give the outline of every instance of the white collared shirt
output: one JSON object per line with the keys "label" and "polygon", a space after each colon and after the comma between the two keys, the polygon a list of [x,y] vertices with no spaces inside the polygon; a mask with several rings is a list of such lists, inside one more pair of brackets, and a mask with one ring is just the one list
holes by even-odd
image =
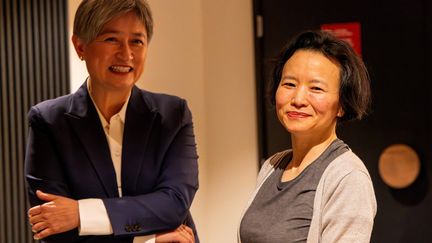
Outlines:
{"label": "white collared shirt", "polygon": [[[109,123],[104,117],[95,103],[91,93],[90,79],[88,79],[87,86],[92,101],[97,111],[109,145],[110,153],[114,166],[118,188],[119,196],[122,197],[121,178],[121,163],[124,126],[126,115],[126,111],[130,96],[130,94],[125,102],[119,112],[111,117]],[[108,235],[113,233],[112,226],[108,216],[108,214],[102,200],[95,198],[86,199],[78,200],[79,206],[80,224],[79,235]],[[155,234],[151,235],[135,237],[133,243],[155,243]]]}

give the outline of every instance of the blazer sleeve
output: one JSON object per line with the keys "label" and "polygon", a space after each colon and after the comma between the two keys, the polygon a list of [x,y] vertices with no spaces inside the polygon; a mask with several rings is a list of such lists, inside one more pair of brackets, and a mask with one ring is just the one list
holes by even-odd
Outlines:
{"label": "blazer sleeve", "polygon": [[25,175],[27,186],[30,205],[33,206],[43,203],[43,201],[39,200],[35,194],[36,190],[41,190],[45,192],[68,197],[70,196],[70,192],[62,170],[58,152],[55,149],[54,143],[50,136],[48,123],[43,119],[38,108],[33,106],[28,113],[29,129],[25,160]]}
{"label": "blazer sleeve", "polygon": [[152,192],[135,196],[125,196],[121,198],[108,198],[103,200],[108,212],[115,236],[142,235],[173,229],[185,222],[192,222],[189,212],[190,207],[195,194],[198,188],[198,169],[196,147],[191,114],[184,100],[179,104],[180,116],[179,125],[169,142],[168,147],[165,154],[157,156],[163,156],[162,165],[156,186]]}
{"label": "blazer sleeve", "polygon": [[[25,160],[25,168],[24,170],[30,207],[41,204],[45,202],[37,198],[36,194],[36,190],[41,190],[45,192],[63,196],[70,197],[70,191],[61,167],[59,155],[55,148],[53,141],[50,136],[48,123],[44,120],[40,114],[40,110],[36,106],[31,108],[28,114],[29,126],[29,132],[28,136]],[[77,229],[48,237],[42,242],[64,242],[65,240],[68,242],[72,242],[77,239],[78,234]]]}

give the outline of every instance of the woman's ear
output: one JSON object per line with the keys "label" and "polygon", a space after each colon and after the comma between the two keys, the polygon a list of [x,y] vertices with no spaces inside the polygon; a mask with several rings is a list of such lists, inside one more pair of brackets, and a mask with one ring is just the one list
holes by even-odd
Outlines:
{"label": "woman's ear", "polygon": [[344,111],[341,105],[340,105],[338,110],[337,117],[340,118],[344,116]]}
{"label": "woman's ear", "polygon": [[85,58],[84,54],[85,50],[85,43],[80,38],[75,35],[73,35],[72,38],[72,42],[79,58],[82,60],[86,59]]}

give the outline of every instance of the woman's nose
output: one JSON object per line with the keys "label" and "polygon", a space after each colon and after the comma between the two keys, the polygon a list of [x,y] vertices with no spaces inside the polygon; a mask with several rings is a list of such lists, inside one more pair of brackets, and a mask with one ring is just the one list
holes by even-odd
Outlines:
{"label": "woman's nose", "polygon": [[133,53],[128,43],[122,43],[119,47],[119,49],[117,53],[117,58],[118,58],[123,61],[128,61],[132,59],[133,59]]}
{"label": "woman's nose", "polygon": [[307,100],[306,97],[307,96],[306,91],[303,87],[298,87],[293,94],[291,101],[291,104],[296,107],[300,107],[305,106],[307,102],[305,101]]}

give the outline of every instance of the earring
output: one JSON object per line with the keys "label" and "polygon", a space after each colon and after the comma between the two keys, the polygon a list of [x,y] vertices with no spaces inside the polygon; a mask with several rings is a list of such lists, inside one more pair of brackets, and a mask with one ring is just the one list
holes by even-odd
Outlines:
{"label": "earring", "polygon": [[84,57],[83,56],[79,56],[79,58],[80,60],[84,60]]}

